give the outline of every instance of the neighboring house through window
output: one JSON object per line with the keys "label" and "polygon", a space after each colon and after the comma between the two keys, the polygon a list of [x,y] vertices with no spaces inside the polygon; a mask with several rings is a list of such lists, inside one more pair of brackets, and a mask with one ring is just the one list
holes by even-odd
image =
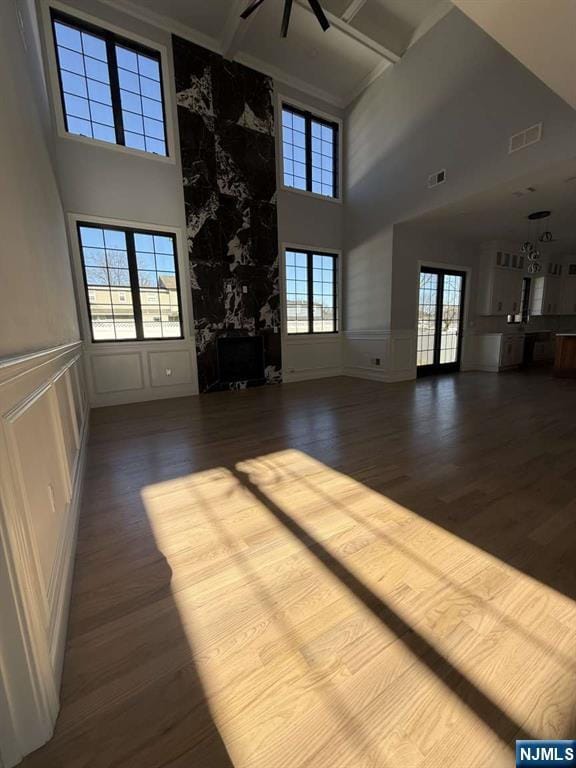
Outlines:
{"label": "neighboring house through window", "polygon": [[316,116],[309,112],[291,106],[287,104],[282,104],[282,157],[284,186],[314,193],[327,197],[335,198],[339,196],[338,182],[339,150],[339,129],[338,124]]}
{"label": "neighboring house through window", "polygon": [[93,26],[68,15],[52,9],[52,22],[66,131],[70,133],[163,156],[167,155],[166,123],[161,76],[161,58],[159,52],[118,36],[110,31]]}
{"label": "neighboring house through window", "polygon": [[285,254],[286,330],[288,334],[332,333],[338,332],[338,318],[337,295],[338,275],[337,258],[336,254],[289,249]]}
{"label": "neighboring house through window", "polygon": [[106,341],[147,340],[183,337],[181,303],[177,266],[176,244],[174,235],[133,229],[110,227],[79,222],[78,230],[84,280],[87,293],[89,315],[93,342]]}

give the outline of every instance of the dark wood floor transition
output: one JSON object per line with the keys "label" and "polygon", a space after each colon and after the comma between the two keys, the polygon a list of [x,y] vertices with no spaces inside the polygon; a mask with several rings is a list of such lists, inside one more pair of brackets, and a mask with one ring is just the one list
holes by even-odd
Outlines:
{"label": "dark wood floor transition", "polygon": [[93,411],[62,694],[62,708],[54,740],[24,762],[24,767],[166,768],[511,768],[516,737],[564,738],[576,735],[576,383],[538,374],[463,374],[392,385],[342,378]]}

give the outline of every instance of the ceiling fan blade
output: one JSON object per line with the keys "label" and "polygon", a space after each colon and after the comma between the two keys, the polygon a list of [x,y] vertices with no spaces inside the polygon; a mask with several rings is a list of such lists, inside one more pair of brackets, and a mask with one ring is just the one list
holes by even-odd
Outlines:
{"label": "ceiling fan blade", "polygon": [[281,28],[281,37],[286,38],[290,21],[291,12],[292,8],[293,0],[285,0],[285,4]]}
{"label": "ceiling fan blade", "polygon": [[244,20],[248,18],[265,0],[253,0],[253,2],[244,10],[240,16]]}
{"label": "ceiling fan blade", "polygon": [[318,0],[308,0],[310,6],[322,28],[324,32],[331,26]]}

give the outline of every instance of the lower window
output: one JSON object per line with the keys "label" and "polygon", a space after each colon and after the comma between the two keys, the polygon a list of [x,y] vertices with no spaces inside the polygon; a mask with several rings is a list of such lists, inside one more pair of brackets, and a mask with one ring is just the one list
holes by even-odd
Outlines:
{"label": "lower window", "polygon": [[286,324],[287,334],[335,333],[338,331],[337,298],[337,255],[314,251],[286,250],[285,256]]}
{"label": "lower window", "polygon": [[174,235],[134,229],[103,226],[78,222],[78,232],[92,338],[93,342],[136,341],[183,338],[180,288],[178,278],[176,241]]}

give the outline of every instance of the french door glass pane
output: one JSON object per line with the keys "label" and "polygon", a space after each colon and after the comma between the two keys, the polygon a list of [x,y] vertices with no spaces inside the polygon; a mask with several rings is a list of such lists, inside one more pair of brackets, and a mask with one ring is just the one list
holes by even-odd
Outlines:
{"label": "french door glass pane", "polygon": [[431,365],[434,363],[434,350],[437,304],[438,280],[438,274],[421,272],[420,276],[417,354],[417,366]]}
{"label": "french door glass pane", "polygon": [[445,274],[442,298],[442,313],[440,347],[440,364],[456,363],[458,357],[458,348],[460,324],[462,277],[458,275]]}

